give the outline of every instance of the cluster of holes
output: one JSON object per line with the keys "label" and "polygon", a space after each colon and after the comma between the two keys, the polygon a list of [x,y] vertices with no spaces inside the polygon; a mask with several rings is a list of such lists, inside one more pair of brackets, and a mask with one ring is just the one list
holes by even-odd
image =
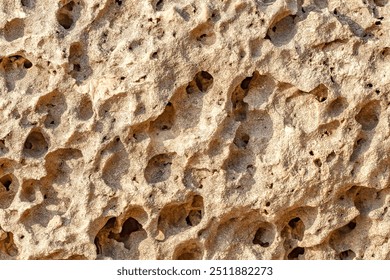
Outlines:
{"label": "cluster of holes", "polygon": [[174,234],[184,228],[196,226],[200,223],[203,216],[204,206],[203,197],[199,195],[195,195],[190,199],[188,203],[172,205],[167,206],[162,209],[158,221],[158,227],[159,231],[163,233],[164,237],[169,235]]}
{"label": "cluster of holes", "polygon": [[81,151],[74,149],[59,149],[46,155],[44,167],[49,175],[39,181],[33,180],[24,181],[22,185],[22,191],[20,194],[20,199],[26,201],[34,200],[35,192],[39,194],[40,199],[42,194],[45,202],[37,201],[33,207],[26,209],[22,216],[20,222],[28,228],[30,228],[37,224],[45,228],[56,215],[63,215],[67,210],[72,201],[68,194],[62,195],[52,185],[63,186],[70,186],[75,184],[75,177],[78,177],[74,173],[82,172],[83,163]]}
{"label": "cluster of holes", "polygon": [[188,188],[197,188],[202,189],[203,187],[202,181],[208,177],[209,177],[210,173],[211,172],[207,169],[203,169],[190,168],[186,169],[184,173],[183,184]]}
{"label": "cluster of holes", "polygon": [[[288,259],[299,259],[300,257],[299,256],[304,254],[305,250],[304,248],[296,246],[298,241],[302,241],[304,236],[305,230],[305,226],[303,222],[300,217],[297,216],[291,219],[290,219],[286,226],[282,229],[281,235],[284,239],[284,246],[286,250],[290,250],[286,257]],[[290,251],[291,248],[295,248],[291,250]]]}
{"label": "cluster of holes", "polygon": [[[168,131],[172,129],[176,121],[177,109],[180,113],[187,114],[190,107],[194,111],[200,110],[201,106],[201,100],[198,100],[203,97],[203,94],[209,91],[213,84],[213,77],[208,71],[199,71],[194,77],[186,86],[180,88],[166,105],[162,114],[158,116],[155,120],[151,122],[150,127],[152,131],[157,131],[156,133],[158,136],[160,131]],[[189,127],[194,123],[194,119],[192,117],[199,117],[197,114],[188,116],[183,116],[180,122],[178,121],[181,125]],[[146,110],[143,106],[137,108],[136,112],[139,114]]]}
{"label": "cluster of holes", "polygon": [[[344,260],[351,260],[356,258],[356,254],[350,247],[353,243],[353,235],[346,239],[346,237],[354,232],[358,226],[360,220],[358,215],[346,224],[339,228],[334,231],[331,235],[329,241],[332,248],[337,252],[339,259]],[[338,196],[339,201],[347,201],[348,204],[352,200],[354,205],[361,215],[367,215],[372,209],[372,202],[380,198],[376,189],[373,189],[354,185],[343,193]]]}
{"label": "cluster of holes", "polygon": [[130,250],[131,248],[132,242],[131,242],[133,238],[138,238],[142,239],[146,238],[146,232],[141,225],[136,219],[132,217],[128,217],[123,223],[121,227],[121,231],[119,233],[116,229],[119,227],[117,218],[113,217],[108,220],[104,226],[99,232],[95,238],[94,242],[96,247],[97,254],[103,254],[104,250],[103,248],[108,239],[112,239],[118,242],[124,243],[124,247]]}

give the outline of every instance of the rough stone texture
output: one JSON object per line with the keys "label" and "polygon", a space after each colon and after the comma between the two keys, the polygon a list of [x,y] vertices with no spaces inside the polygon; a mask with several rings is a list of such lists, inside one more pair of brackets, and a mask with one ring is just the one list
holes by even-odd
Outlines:
{"label": "rough stone texture", "polygon": [[1,0],[0,8],[0,259],[390,259],[390,141],[389,137],[390,49],[390,5],[388,0],[106,0],[69,0],[53,1],[31,0]]}

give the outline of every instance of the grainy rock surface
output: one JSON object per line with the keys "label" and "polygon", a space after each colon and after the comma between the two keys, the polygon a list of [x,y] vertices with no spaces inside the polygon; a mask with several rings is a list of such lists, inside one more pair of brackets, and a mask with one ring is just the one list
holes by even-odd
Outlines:
{"label": "grainy rock surface", "polygon": [[390,49],[390,4],[388,0],[70,0],[53,1],[32,0],[1,0],[0,8],[0,259],[390,259],[390,141],[389,137]]}

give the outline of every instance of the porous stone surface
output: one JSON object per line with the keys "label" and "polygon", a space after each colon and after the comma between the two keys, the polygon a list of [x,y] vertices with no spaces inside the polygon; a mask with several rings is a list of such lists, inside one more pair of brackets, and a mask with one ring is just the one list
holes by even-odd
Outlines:
{"label": "porous stone surface", "polygon": [[1,0],[0,8],[0,259],[390,259],[390,141],[389,137],[390,49],[390,5],[388,0],[71,0],[52,1],[31,0]]}

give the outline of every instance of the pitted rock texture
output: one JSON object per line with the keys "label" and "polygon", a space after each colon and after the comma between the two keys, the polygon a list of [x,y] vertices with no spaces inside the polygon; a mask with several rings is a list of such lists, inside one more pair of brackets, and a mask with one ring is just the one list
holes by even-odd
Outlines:
{"label": "pitted rock texture", "polygon": [[390,141],[389,137],[390,49],[390,2],[385,0],[86,0],[42,1],[38,0],[2,0],[0,7],[0,259],[390,259]]}

